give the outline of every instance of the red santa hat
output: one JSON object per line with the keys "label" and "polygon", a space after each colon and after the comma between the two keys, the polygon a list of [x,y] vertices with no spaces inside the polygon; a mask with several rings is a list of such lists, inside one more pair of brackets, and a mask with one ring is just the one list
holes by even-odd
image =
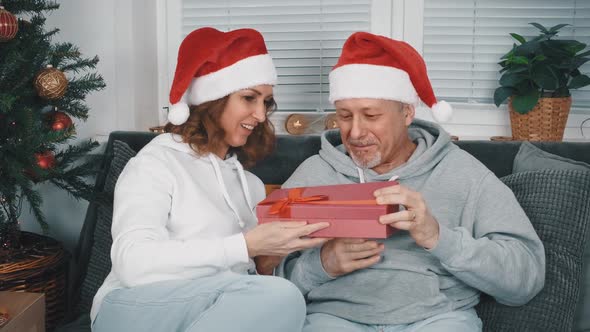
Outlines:
{"label": "red santa hat", "polygon": [[207,27],[195,30],[186,36],[180,45],[175,75],[170,92],[170,99],[171,107],[167,118],[173,125],[180,125],[186,122],[190,114],[188,105],[197,105],[224,97],[239,90],[263,84],[275,85],[277,81],[276,69],[266,47],[263,37],[258,31],[251,29],[242,29],[226,32]]}
{"label": "red santa hat", "polygon": [[334,103],[336,100],[355,98],[373,98],[399,101],[404,103],[416,105],[419,99],[432,109],[434,119],[439,122],[444,122],[450,120],[452,113],[452,107],[445,101],[437,101],[427,74],[426,66],[420,54],[411,46],[403,41],[399,41],[365,32],[357,32],[350,36],[344,44],[341,56],[329,75],[330,89],[330,102]]}

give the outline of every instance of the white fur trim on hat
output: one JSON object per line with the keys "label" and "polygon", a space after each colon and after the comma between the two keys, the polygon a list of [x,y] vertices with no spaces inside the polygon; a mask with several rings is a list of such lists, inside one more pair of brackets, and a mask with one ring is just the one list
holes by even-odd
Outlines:
{"label": "white fur trim on hat", "polygon": [[186,122],[189,118],[190,112],[188,105],[182,100],[181,101],[171,106],[168,113],[168,121],[175,125],[180,125]]}
{"label": "white fur trim on hat", "polygon": [[349,64],[337,68],[331,71],[329,75],[330,93],[329,99],[333,104],[336,100],[355,98],[370,98],[392,100],[414,105],[419,101],[418,96],[411,81],[407,72],[393,67],[367,64]]}
{"label": "white fur trim on hat", "polygon": [[451,119],[453,111],[452,110],[452,106],[448,103],[445,101],[438,101],[437,103],[433,105],[431,109],[433,117],[437,122],[442,123],[449,121]]}
{"label": "white fur trim on hat", "polygon": [[219,99],[237,91],[263,84],[274,85],[277,83],[277,74],[271,57],[267,53],[246,58],[217,71],[197,78],[193,80],[188,90],[188,104],[197,105],[210,101]]}

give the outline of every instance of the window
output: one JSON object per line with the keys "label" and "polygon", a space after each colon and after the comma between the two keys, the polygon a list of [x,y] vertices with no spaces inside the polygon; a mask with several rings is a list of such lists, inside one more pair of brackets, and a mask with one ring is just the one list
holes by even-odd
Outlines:
{"label": "window", "polygon": [[[493,93],[498,84],[500,66],[497,63],[502,55],[509,51],[514,41],[508,33],[514,32],[527,37],[536,36],[539,31],[528,22],[537,22],[549,27],[562,23],[567,23],[572,25],[562,29],[559,38],[574,38],[582,43],[590,44],[590,1],[576,0],[456,0],[448,1],[424,0],[423,37],[423,54],[429,69],[429,75],[438,97],[453,102],[493,104]],[[590,87],[578,90],[572,90],[573,102],[572,112],[590,112]],[[582,73],[590,73],[590,63],[581,68]]]}
{"label": "window", "polygon": [[[292,111],[330,110],[328,75],[338,56],[344,41],[353,31],[368,31],[406,41],[424,55],[437,98],[453,102],[454,114],[453,121],[442,126],[452,134],[473,139],[509,134],[510,128],[505,105],[498,109],[492,102],[493,92],[498,85],[499,58],[508,51],[513,42],[508,32],[516,32],[527,37],[537,34],[529,22],[538,22],[547,26],[569,22],[571,27],[563,28],[560,37],[573,37],[590,45],[590,1],[586,0],[380,0],[305,0],[291,1],[269,0],[221,0],[217,2],[202,0],[166,0],[159,19],[166,29],[159,29],[159,68],[166,68],[159,83],[159,100],[166,106],[170,83],[173,77],[177,49],[183,37],[192,30],[204,26],[212,26],[225,31],[242,27],[252,27],[262,32],[278,68],[279,84],[275,89],[280,111],[273,115],[276,131],[282,133],[284,121]],[[566,138],[580,138],[580,124],[590,115],[590,88],[572,91],[574,102],[566,130]],[[431,119],[430,111],[420,106],[416,111],[420,118]],[[590,63],[580,68],[583,73],[590,73]],[[309,117],[321,114],[309,113]]]}
{"label": "window", "polygon": [[[211,26],[223,31],[246,27],[254,28],[261,32],[265,38],[270,55],[274,58],[280,82],[274,91],[281,111],[311,111],[331,108],[328,98],[328,75],[332,67],[336,62],[344,42],[353,31],[370,31],[370,18],[371,0],[308,0],[288,1],[266,0],[222,0],[218,1],[202,0],[176,0],[168,9],[169,42],[168,50],[176,51],[181,40],[194,29],[206,26]],[[169,64],[169,78],[173,78],[174,64]],[[181,12],[180,22],[173,14]],[[168,59],[175,59],[177,55],[170,53]]]}

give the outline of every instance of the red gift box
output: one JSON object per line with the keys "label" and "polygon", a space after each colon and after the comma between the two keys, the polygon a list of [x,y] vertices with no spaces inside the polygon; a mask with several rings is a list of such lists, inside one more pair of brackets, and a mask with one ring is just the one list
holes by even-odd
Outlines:
{"label": "red gift box", "polygon": [[256,210],[259,224],[277,221],[306,221],[310,223],[314,223],[326,221],[330,223],[329,227],[313,233],[309,237],[350,238],[386,238],[392,235],[397,229],[378,223],[379,216],[399,211],[399,205],[377,205],[373,192],[378,189],[399,184],[395,181],[389,182],[375,182],[369,183],[307,187],[275,190],[264,200],[257,205]]}

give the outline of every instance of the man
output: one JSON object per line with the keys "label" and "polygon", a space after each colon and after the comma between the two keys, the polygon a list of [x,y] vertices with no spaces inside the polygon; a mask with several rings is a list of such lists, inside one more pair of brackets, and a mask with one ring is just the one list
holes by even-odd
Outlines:
{"label": "man", "polygon": [[305,296],[308,303],[308,317],[303,331],[480,331],[481,322],[473,308],[483,291],[506,305],[524,305],[540,291],[544,284],[545,258],[543,245],[511,191],[491,172],[473,157],[451,143],[449,135],[437,124],[415,119],[415,105],[419,99],[432,108],[435,119],[449,118],[451,109],[445,102],[437,102],[428,79],[425,65],[420,55],[406,43],[367,33],[355,33],[346,41],[340,58],[330,75],[330,100],[335,103],[339,132],[330,131],[323,134],[320,153],[303,162],[283,187],[292,187],[397,180],[400,184],[375,191],[378,204],[401,204],[401,211],[380,217],[380,222],[401,230],[388,239],[381,241],[361,239],[333,239],[321,247],[286,257],[277,272],[294,282]]}

